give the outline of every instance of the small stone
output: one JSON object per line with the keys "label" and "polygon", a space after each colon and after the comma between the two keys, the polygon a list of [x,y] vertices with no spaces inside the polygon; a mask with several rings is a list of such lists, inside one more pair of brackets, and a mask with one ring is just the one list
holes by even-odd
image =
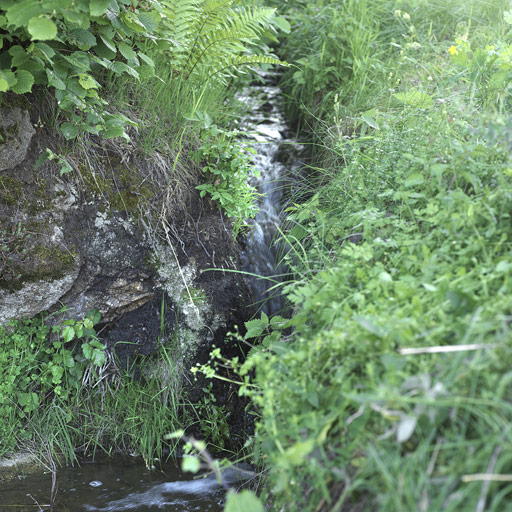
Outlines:
{"label": "small stone", "polygon": [[89,486],[94,487],[99,487],[103,485],[104,484],[100,481],[99,481],[94,480],[89,483]]}

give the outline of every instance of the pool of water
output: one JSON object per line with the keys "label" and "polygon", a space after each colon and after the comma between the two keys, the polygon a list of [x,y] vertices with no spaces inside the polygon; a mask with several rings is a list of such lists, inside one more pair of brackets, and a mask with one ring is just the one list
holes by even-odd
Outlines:
{"label": "pool of water", "polygon": [[[54,511],[97,512],[129,511],[136,512],[164,511],[183,512],[222,512],[225,492],[212,475],[201,478],[193,478],[191,474],[182,472],[174,465],[165,465],[157,469],[148,469],[142,463],[126,458],[105,462],[83,463],[78,467],[61,468],[57,474],[57,489]],[[0,511],[35,512],[40,510],[49,511],[49,507],[52,481],[51,475],[33,475],[7,482],[0,483]],[[237,484],[237,476],[234,472],[228,473],[223,476],[233,485]]]}

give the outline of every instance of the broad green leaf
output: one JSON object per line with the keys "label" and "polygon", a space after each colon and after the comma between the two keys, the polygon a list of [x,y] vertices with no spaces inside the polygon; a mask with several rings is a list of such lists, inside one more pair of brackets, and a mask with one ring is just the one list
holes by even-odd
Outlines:
{"label": "broad green leaf", "polygon": [[9,86],[7,80],[0,75],[0,92],[6,92],[9,88]]}
{"label": "broad green leaf", "polygon": [[152,67],[156,66],[155,65],[153,60],[142,52],[138,52],[137,55],[147,64]]}
{"label": "broad green leaf", "polygon": [[90,0],[90,10],[91,16],[101,16],[106,13],[112,2],[112,0]]}
{"label": "broad green leaf", "polygon": [[12,91],[18,94],[24,94],[30,92],[34,83],[34,76],[30,72],[23,70],[18,70],[16,73],[17,83],[11,87]]}
{"label": "broad green leaf", "polygon": [[287,19],[283,17],[276,17],[272,20],[274,25],[281,29],[284,33],[289,34],[291,30],[291,26]]}
{"label": "broad green leaf", "polygon": [[67,326],[63,329],[62,333],[62,337],[64,340],[64,342],[68,342],[74,339],[75,337],[75,331],[73,326]]}
{"label": "broad green leaf", "polygon": [[57,35],[57,26],[49,19],[40,15],[39,17],[34,17],[29,20],[28,27],[28,31],[34,40],[48,40],[55,39]]}
{"label": "broad green leaf", "polygon": [[125,59],[130,60],[136,58],[137,54],[136,53],[132,48],[132,47],[125,43],[121,42],[120,41],[117,45],[120,52],[123,56]]}
{"label": "broad green leaf", "polygon": [[30,56],[21,45],[14,45],[7,51],[12,57],[11,63],[11,67],[18,67],[26,62],[30,57]]}
{"label": "broad green leaf", "polygon": [[393,282],[392,276],[387,272],[386,271],[382,271],[379,275],[379,280],[383,281],[384,282]]}
{"label": "broad green leaf", "polygon": [[106,358],[105,354],[102,350],[96,349],[95,349],[92,354],[91,360],[94,365],[100,367],[104,364]]}
{"label": "broad green leaf", "polygon": [[265,512],[264,506],[256,495],[252,491],[244,490],[239,493],[232,491],[228,492],[227,500],[225,505],[224,512]]}
{"label": "broad green leaf", "polygon": [[[115,58],[116,54],[117,53],[111,50],[101,41],[99,41],[97,45],[94,48],[95,53],[102,59],[105,59],[109,61]],[[106,66],[106,61],[105,64]]]}
{"label": "broad green leaf", "polygon": [[82,28],[78,28],[71,30],[70,34],[74,38],[78,45],[82,50],[87,50],[96,45],[97,43],[96,37],[89,31]]}
{"label": "broad green leaf", "polygon": [[111,51],[111,52],[116,53],[116,46],[114,42],[110,39],[106,37],[102,36],[100,36],[100,38],[105,46]]}
{"label": "broad green leaf", "polygon": [[138,20],[146,29],[149,32],[153,32],[157,27],[160,21],[160,15],[154,11],[149,12],[142,12],[137,14]]}
{"label": "broad green leaf", "polygon": [[431,96],[415,88],[412,88],[407,91],[402,92],[393,94],[396,99],[407,105],[408,105],[420,108],[426,108],[432,105],[433,101]]}
{"label": "broad green leaf", "polygon": [[504,20],[507,24],[512,25],[512,10],[510,11],[506,11],[502,14],[504,15]]}
{"label": "broad green leaf", "polygon": [[64,122],[60,127],[60,129],[66,139],[69,140],[73,139],[78,135],[79,131],[78,127],[76,125],[69,122]]}
{"label": "broad green leaf", "polygon": [[184,456],[182,460],[182,470],[186,472],[196,473],[199,471],[200,467],[200,461],[198,457],[196,456]]}
{"label": "broad green leaf", "polygon": [[313,449],[315,444],[313,439],[309,439],[307,440],[298,442],[288,448],[283,456],[285,461],[293,466],[297,466],[302,464],[305,458]]}
{"label": "broad green leaf", "polygon": [[57,76],[55,72],[49,69],[46,69],[46,72],[48,80],[48,84],[53,87],[54,87],[59,90],[65,90],[66,86],[64,82]]}
{"label": "broad green leaf", "polygon": [[[6,84],[7,88],[8,89],[4,89],[7,90],[17,84],[17,79],[13,71],[7,70],[3,70],[1,71],[0,72],[0,79]],[[4,92],[3,88],[1,92]]]}
{"label": "broad green leaf", "polygon": [[85,89],[95,89],[99,88],[99,85],[93,77],[89,75],[85,74],[81,74],[79,77],[79,82],[81,86]]}
{"label": "broad green leaf", "polygon": [[355,316],[354,319],[360,326],[369,332],[377,336],[382,338],[385,334],[382,328],[374,323],[367,317],[359,316]]}
{"label": "broad green leaf", "polygon": [[425,181],[424,176],[419,173],[414,173],[406,178],[404,182],[404,186],[407,188],[423,184]]}
{"label": "broad green leaf", "polygon": [[40,42],[36,42],[34,46],[44,57],[47,60],[51,62],[51,60],[55,55],[55,51],[48,44]]}
{"label": "broad green leaf", "polygon": [[36,0],[25,0],[16,3],[7,9],[6,15],[8,23],[17,27],[26,26],[31,18],[38,16],[44,13],[44,10],[40,3]]}
{"label": "broad green leaf", "polygon": [[124,127],[120,126],[114,126],[104,129],[101,133],[103,137],[109,139],[107,138],[123,137],[125,136]]}
{"label": "broad green leaf", "polygon": [[261,335],[265,330],[268,326],[268,318],[266,322],[263,318],[259,319],[255,319],[245,322],[245,326],[247,330],[245,335],[245,339],[257,337]]}

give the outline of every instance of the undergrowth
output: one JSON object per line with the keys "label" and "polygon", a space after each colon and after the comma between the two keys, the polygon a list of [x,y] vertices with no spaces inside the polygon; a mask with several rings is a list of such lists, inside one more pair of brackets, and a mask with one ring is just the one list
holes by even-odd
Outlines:
{"label": "undergrowth", "polygon": [[274,511],[337,511],[354,510],[411,511],[506,510],[512,506],[511,407],[510,391],[512,288],[511,236],[512,185],[510,105],[512,20],[508,2],[462,1],[288,1],[286,14],[293,28],[281,47],[281,56],[300,67],[287,70],[281,82],[289,98],[288,109],[301,134],[315,144],[314,159],[288,210],[282,238],[289,250],[284,257],[292,273],[282,290],[290,305],[290,319],[282,330],[282,321],[252,320],[249,337],[273,331],[243,364],[232,360],[243,380],[242,392],[251,397],[259,412],[255,436],[254,460],[268,468],[267,488],[262,493]]}
{"label": "undergrowth", "polygon": [[91,313],[83,321],[67,320],[49,326],[49,318],[42,316],[9,324],[0,330],[1,359],[0,380],[0,433],[2,437],[0,456],[22,449],[39,452],[73,463],[78,456],[93,456],[98,452],[110,455],[119,451],[139,454],[149,465],[155,457],[161,458],[174,453],[173,446],[163,443],[164,434],[186,423],[191,416],[182,393],[182,375],[171,349],[161,344],[157,357],[146,361],[137,361],[137,373],[134,366],[122,370],[111,353],[97,338],[94,325],[99,319],[98,313]]}

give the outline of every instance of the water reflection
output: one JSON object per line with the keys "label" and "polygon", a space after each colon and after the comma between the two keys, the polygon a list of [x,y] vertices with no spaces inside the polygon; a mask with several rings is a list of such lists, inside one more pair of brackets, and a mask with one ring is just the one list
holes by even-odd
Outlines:
{"label": "water reflection", "polygon": [[[161,469],[149,470],[142,464],[125,458],[103,463],[85,463],[80,467],[60,469],[58,473],[58,491],[55,512],[75,511],[100,512],[128,511],[139,512],[161,511],[178,512],[221,512],[223,508],[224,491],[213,476],[195,480],[188,474],[183,474],[175,465],[165,465]],[[0,511],[8,511],[33,512],[41,510],[49,511],[49,498],[51,483],[51,475],[35,475],[11,482],[0,484]],[[230,483],[236,484],[233,475]]]}

